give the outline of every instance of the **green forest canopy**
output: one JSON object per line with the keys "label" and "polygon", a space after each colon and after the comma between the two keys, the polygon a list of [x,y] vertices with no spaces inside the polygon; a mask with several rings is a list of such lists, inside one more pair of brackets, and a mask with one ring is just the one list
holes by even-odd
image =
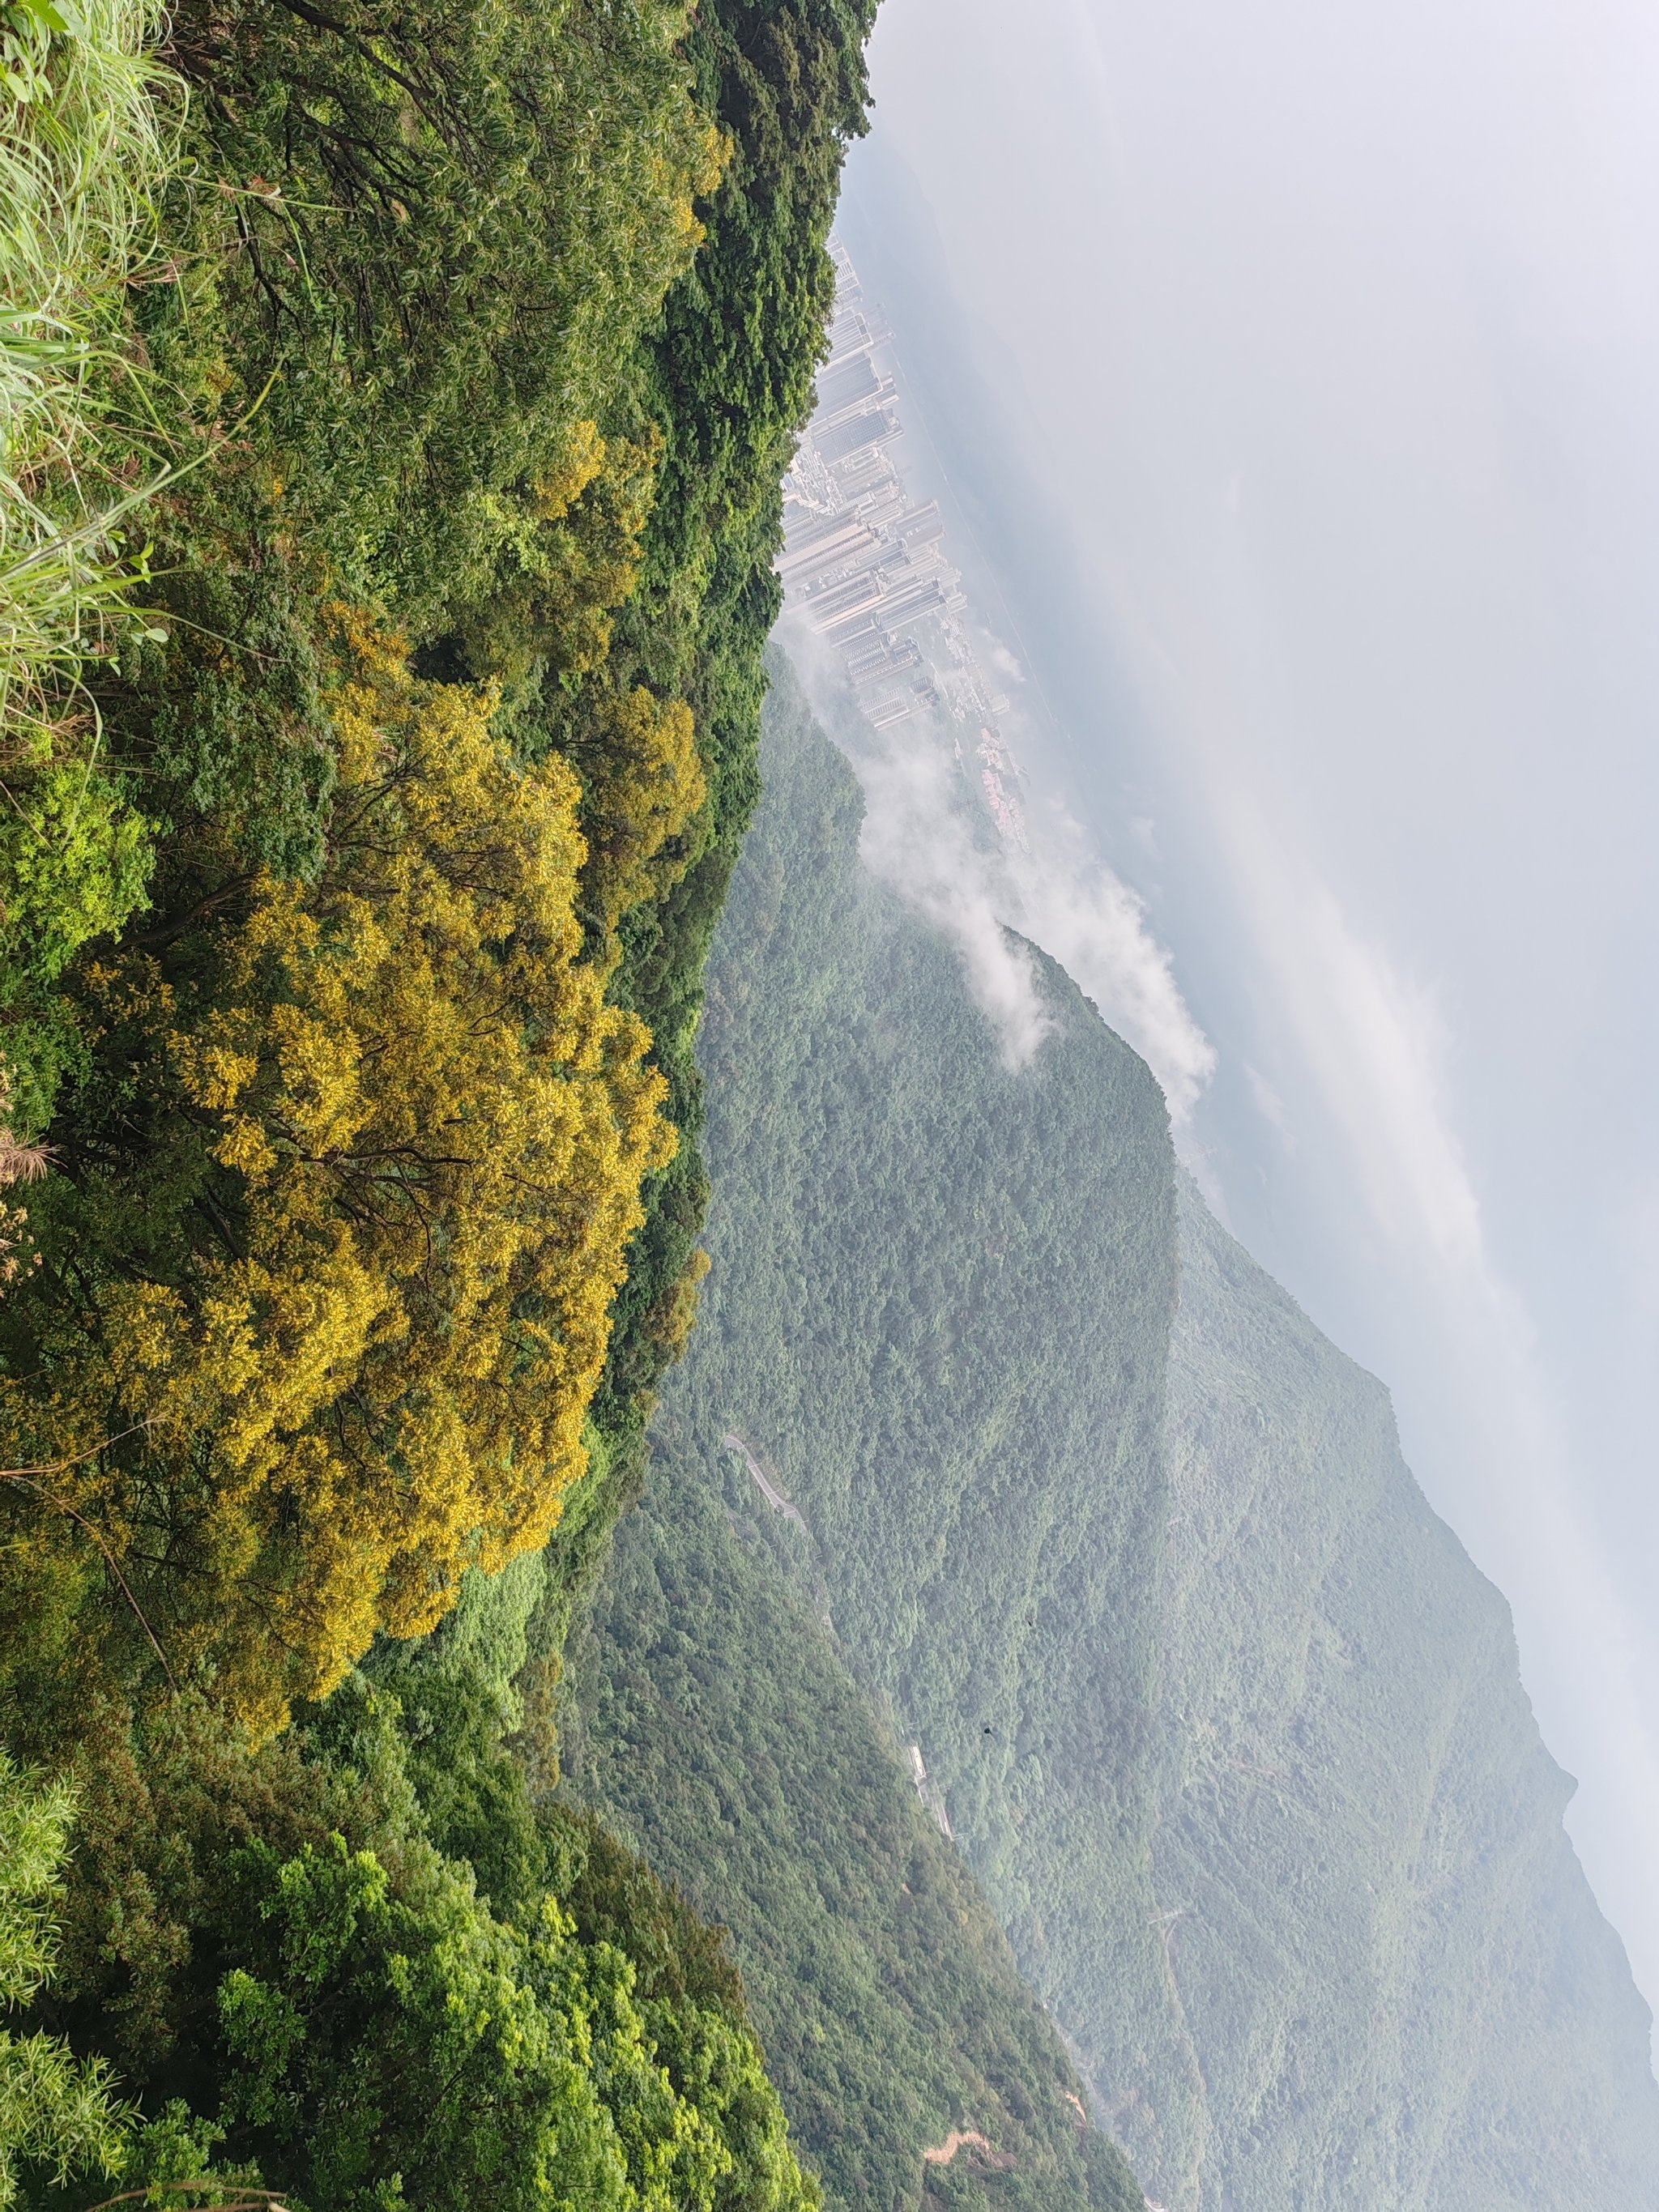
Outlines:
{"label": "green forest canopy", "polygon": [[99,434],[161,476],[148,508],[143,624],[92,640],[43,757],[17,765],[21,814],[91,728],[139,870],[123,927],[54,936],[28,902],[52,866],[48,836],[0,888],[0,1043],[10,1070],[12,1167],[51,1164],[12,1237],[27,1262],[0,1311],[0,1449],[52,1478],[6,1486],[0,1705],[39,1733],[92,1682],[200,1680],[262,1726],[333,1684],[379,1626],[409,1632],[441,1615],[463,1569],[543,1541],[587,1464],[590,1413],[625,1484],[654,1380],[684,1336],[705,1188],[691,1041],[708,934],[751,805],[782,463],[805,410],[831,277],[823,246],[846,137],[862,125],[864,9],[819,0],[755,10],[549,0],[338,14],[279,5],[177,11],[156,85],[174,161],[152,185],[156,254],[128,300]]}

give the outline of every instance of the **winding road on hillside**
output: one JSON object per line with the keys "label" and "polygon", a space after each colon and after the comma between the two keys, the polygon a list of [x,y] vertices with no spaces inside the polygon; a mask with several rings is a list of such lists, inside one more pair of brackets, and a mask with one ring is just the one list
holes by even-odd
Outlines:
{"label": "winding road on hillside", "polygon": [[723,1447],[741,1454],[753,1479],[771,1506],[804,1528],[806,1525],[804,1516],[794,1504],[779,1492],[763,1470],[751,1449],[742,1437],[734,1432],[728,1432],[722,1438]]}

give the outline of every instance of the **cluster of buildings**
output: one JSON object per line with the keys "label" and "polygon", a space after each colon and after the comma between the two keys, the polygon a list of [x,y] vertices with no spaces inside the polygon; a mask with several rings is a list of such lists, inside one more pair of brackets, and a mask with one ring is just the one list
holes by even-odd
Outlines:
{"label": "cluster of buildings", "polygon": [[863,715],[877,731],[919,717],[945,718],[964,769],[963,739],[977,757],[985,799],[1000,836],[1024,843],[1014,781],[1019,772],[996,725],[1009,704],[988,682],[962,619],[969,604],[946,549],[945,524],[936,501],[913,502],[896,449],[902,435],[886,329],[867,303],[845,249],[832,244],[839,278],[828,359],[817,377],[817,408],[785,483],[786,545],[777,562],[788,606],[799,611],[840,659]]}

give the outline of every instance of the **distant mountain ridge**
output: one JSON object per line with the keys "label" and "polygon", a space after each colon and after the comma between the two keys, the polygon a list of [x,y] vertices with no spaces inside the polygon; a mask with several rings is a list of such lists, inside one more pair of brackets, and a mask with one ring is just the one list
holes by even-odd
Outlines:
{"label": "distant mountain ridge", "polygon": [[[902,1745],[916,1744],[958,1844],[1152,2197],[1174,2212],[1636,2212],[1659,2205],[1659,2094],[1648,2064],[1649,2017],[1560,1826],[1568,1786],[1543,1750],[1521,1686],[1506,1608],[1430,1510],[1401,1459],[1385,1391],[1335,1350],[1209,1216],[1176,1164],[1157,1085],[1053,963],[1031,954],[1054,1028],[1029,1067],[1009,1068],[948,947],[859,866],[857,782],[779,666],[766,743],[767,790],[716,945],[702,1049],[715,1196],[703,1322],[663,1402],[668,1479],[738,1513],[744,1492],[804,1610],[826,1603],[839,1654]],[[618,1680],[620,1613],[602,1600],[575,1692],[602,1778],[606,1680]],[[795,1549],[722,1446],[740,1434],[805,1522]],[[707,1912],[726,1911],[684,1822],[665,1858]],[[670,1721],[635,1703],[635,1753],[673,1771]],[[625,1791],[628,1820],[654,1858],[667,1849],[647,1797]],[[727,1640],[699,1662],[739,1681],[744,1655]],[[670,1655],[630,1657],[653,1680]]]}
{"label": "distant mountain ridge", "polygon": [[1182,1911],[1170,1947],[1187,2040],[1205,2072],[1212,2151],[1238,2205],[1359,2203],[1484,2212],[1659,2204],[1659,2103],[1648,2060],[1650,2017],[1561,1826],[1572,1784],[1547,1756],[1522,1689],[1509,1608],[1426,1502],[1402,1460],[1387,1391],[1337,1350],[1223,1229],[1183,1179],[1180,1214],[1182,1285],[1169,1369],[1170,1516],[1165,1554],[1154,1887],[1162,1909]]}

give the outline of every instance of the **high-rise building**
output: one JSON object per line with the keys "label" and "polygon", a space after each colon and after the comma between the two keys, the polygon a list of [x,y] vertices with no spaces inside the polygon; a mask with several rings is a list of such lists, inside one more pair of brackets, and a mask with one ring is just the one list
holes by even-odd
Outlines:
{"label": "high-rise building", "polygon": [[984,800],[1002,835],[1024,841],[1018,803],[1002,778],[1015,770],[993,730],[1009,702],[990,687],[962,619],[969,610],[959,571],[948,560],[946,523],[936,499],[913,505],[894,447],[902,434],[887,331],[878,312],[866,301],[848,256],[832,242],[839,284],[827,336],[830,351],[817,378],[816,410],[785,483],[786,544],[776,562],[788,605],[800,611],[842,660],[863,715],[876,730],[887,730],[921,714],[944,714],[965,732],[977,731]]}

